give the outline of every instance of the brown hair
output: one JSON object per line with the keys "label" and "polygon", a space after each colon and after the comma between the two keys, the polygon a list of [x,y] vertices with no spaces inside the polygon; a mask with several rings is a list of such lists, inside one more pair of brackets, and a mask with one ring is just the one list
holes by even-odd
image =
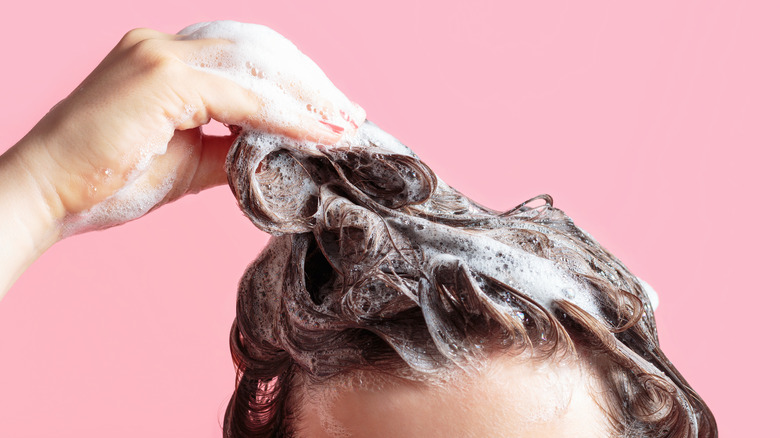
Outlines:
{"label": "brown hair", "polygon": [[283,437],[292,435],[297,411],[292,396],[302,378],[324,380],[361,369],[404,376],[429,374],[450,366],[467,366],[496,351],[520,351],[529,348],[542,357],[565,349],[594,364],[608,389],[606,409],[616,432],[622,436],[682,437],[717,437],[717,427],[711,411],[660,350],[652,308],[640,281],[617,259],[553,205],[551,197],[542,194],[502,214],[480,206],[439,180],[412,152],[368,122],[346,146],[312,149],[263,134],[244,133],[233,146],[227,164],[230,185],[243,211],[260,228],[276,235],[246,272],[239,288],[236,318],[231,331],[230,346],[237,373],[236,388],[225,415],[224,437]]}

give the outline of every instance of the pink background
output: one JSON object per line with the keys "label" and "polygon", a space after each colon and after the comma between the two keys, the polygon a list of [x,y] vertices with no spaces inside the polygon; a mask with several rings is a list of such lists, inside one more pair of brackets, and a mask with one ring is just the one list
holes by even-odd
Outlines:
{"label": "pink background", "polygon": [[[317,62],[346,94],[367,108],[368,116],[416,150],[447,182],[487,205],[502,210],[542,192],[554,195],[557,204],[659,291],[662,303],[657,316],[663,349],[713,409],[723,436],[764,436],[776,424],[776,310],[779,306],[777,274],[777,187],[780,103],[779,11],[772,2],[712,1],[610,2],[519,2],[393,1],[378,5],[371,1],[183,2],[177,4],[147,0],[120,2],[74,0],[62,3],[13,2],[5,7],[0,36],[2,56],[0,151],[15,143],[46,111],[80,82],[129,28],[144,26],[173,33],[192,22],[228,18],[267,24],[288,37]],[[221,187],[166,207],[141,220],[107,231],[77,236],[57,244],[24,274],[0,304],[0,436],[166,436],[217,437],[234,378],[227,345],[238,279],[268,238],[242,217],[227,187]]]}

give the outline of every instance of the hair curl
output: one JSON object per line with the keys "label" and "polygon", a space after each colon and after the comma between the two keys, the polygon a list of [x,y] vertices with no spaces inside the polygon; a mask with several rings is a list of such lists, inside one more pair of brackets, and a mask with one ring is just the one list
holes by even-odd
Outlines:
{"label": "hair curl", "polygon": [[550,195],[537,196],[504,213],[482,207],[439,180],[433,171],[404,146],[367,121],[355,138],[332,148],[312,148],[270,135],[244,132],[232,147],[226,164],[230,185],[243,211],[260,228],[275,235],[241,280],[230,345],[237,372],[236,388],[225,415],[224,437],[283,437],[292,435],[296,411],[291,395],[300,383],[300,376],[321,380],[360,369],[401,375],[410,370],[424,375],[452,365],[466,367],[494,351],[533,349],[535,354],[551,355],[559,351],[576,351],[595,364],[608,388],[609,413],[620,436],[665,437],[717,437],[716,421],[709,409],[661,351],[646,289],[626,267],[554,206]]}

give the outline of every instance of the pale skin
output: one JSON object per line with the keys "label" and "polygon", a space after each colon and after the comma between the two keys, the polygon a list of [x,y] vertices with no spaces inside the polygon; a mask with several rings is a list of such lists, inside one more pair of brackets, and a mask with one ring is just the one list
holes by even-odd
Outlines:
{"label": "pale skin", "polygon": [[[20,275],[52,245],[71,234],[90,230],[67,227],[72,220],[108,200],[135,180],[152,187],[173,176],[172,185],[150,209],[227,182],[223,164],[234,136],[215,137],[202,134],[201,127],[213,119],[229,125],[240,125],[329,145],[337,142],[341,136],[365,120],[365,112],[356,105],[336,111],[346,114],[353,127],[344,131],[332,128],[332,119],[326,124],[315,111],[303,114],[296,126],[281,126],[258,116],[269,102],[229,80],[191,67],[184,61],[200,50],[216,46],[230,47],[230,40],[189,40],[148,29],[131,30],[77,89],[59,103],[21,140],[0,157],[0,299]],[[603,417],[593,397],[590,374],[575,363],[544,369],[545,375],[572,377],[563,408],[547,419],[532,421],[529,416],[549,392],[549,380],[529,378],[541,374],[536,364],[502,360],[491,361],[486,372],[462,377],[457,385],[438,387],[400,384],[377,391],[370,389],[337,393],[328,415],[354,437],[475,437],[494,436],[519,437],[541,436],[591,437],[604,436]],[[322,411],[312,404],[302,403],[302,437],[315,438],[331,437],[322,426]],[[149,141],[167,144],[166,153],[152,154],[149,166],[138,167],[148,153]],[[332,107],[331,102],[301,102],[314,108]],[[313,94],[291,89],[290,95],[305,96]],[[118,225],[129,218],[115,218],[109,225]]]}
{"label": "pale skin", "polygon": [[[227,79],[189,67],[185,61],[201,51],[218,46],[230,51],[232,42],[224,40],[184,40],[180,37],[148,29],[136,29],[128,33],[79,87],[57,105],[20,141],[0,157],[0,298],[4,295],[23,271],[56,242],[70,234],[88,230],[67,228],[68,221],[86,212],[127,186],[131,178],[140,180],[150,187],[159,186],[164,179],[174,176],[172,187],[152,209],[213,186],[226,183],[225,158],[234,136],[214,137],[202,134],[200,127],[213,119],[229,125],[238,125],[327,144],[336,143],[344,132],[323,123],[316,112],[301,114],[300,123],[294,126],[280,126],[258,116],[269,102]],[[149,154],[149,143],[168,143],[166,153],[153,156],[151,163],[138,175],[137,165]],[[365,118],[365,113],[358,105],[348,108],[337,108],[359,125]],[[328,107],[330,102],[302,102],[301,107]],[[293,97],[311,95],[300,90],[288,90]],[[125,218],[116,218],[110,225],[120,225]]]}
{"label": "pale skin", "polygon": [[[603,404],[599,379],[585,362],[572,358],[556,361],[502,356],[488,359],[478,371],[456,371],[455,377],[441,385],[431,385],[398,380],[376,386],[372,383],[353,385],[326,385],[326,389],[314,387],[304,390],[300,403],[301,414],[297,426],[297,438],[332,438],[339,436],[354,438],[480,438],[484,437],[499,438],[598,438],[611,436],[609,424],[602,408]],[[372,377],[362,377],[362,382],[370,382]]]}

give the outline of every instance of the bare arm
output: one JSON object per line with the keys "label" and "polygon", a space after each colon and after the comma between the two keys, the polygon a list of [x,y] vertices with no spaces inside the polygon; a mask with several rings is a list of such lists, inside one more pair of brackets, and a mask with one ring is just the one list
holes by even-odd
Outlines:
{"label": "bare arm", "polygon": [[34,177],[26,168],[19,156],[18,149],[22,146],[16,146],[0,157],[0,237],[0,299],[26,268],[58,240],[57,226],[44,195]]}
{"label": "bare arm", "polygon": [[[181,197],[225,182],[224,161],[233,137],[214,137],[201,134],[200,126],[211,120],[284,134],[296,138],[312,138],[327,144],[338,141],[342,131],[323,121],[316,112],[302,111],[297,124],[280,124],[259,115],[267,113],[271,104],[263,96],[250,91],[231,80],[191,67],[187,62],[199,53],[217,48],[224,52],[230,52],[233,42],[219,39],[188,39],[147,29],[138,29],[128,33],[79,87],[55,107],[16,145],[0,157],[0,298],[24,270],[58,240],[73,234],[117,225],[142,216],[151,210]],[[355,105],[340,111],[361,122],[366,114]],[[284,92],[305,103],[309,93],[292,88]],[[312,102],[311,108],[327,106],[330,102]]]}

